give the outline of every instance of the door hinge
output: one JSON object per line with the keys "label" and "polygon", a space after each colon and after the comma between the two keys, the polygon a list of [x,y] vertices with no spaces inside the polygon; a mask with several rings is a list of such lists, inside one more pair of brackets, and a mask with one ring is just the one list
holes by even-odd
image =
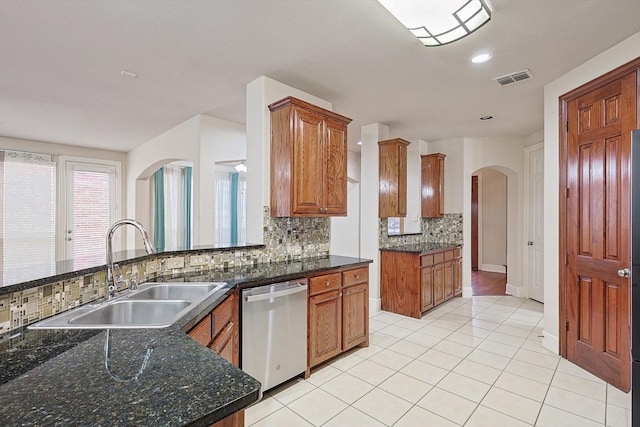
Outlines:
{"label": "door hinge", "polygon": [[567,186],[566,191],[566,198],[569,198],[570,194],[570,190]]}
{"label": "door hinge", "polygon": [[569,129],[568,123],[568,119],[565,123],[565,128],[567,133]]}
{"label": "door hinge", "polygon": [[568,265],[568,254],[565,254],[565,265]]}
{"label": "door hinge", "polygon": [[569,321],[567,320],[565,320],[565,331],[569,331]]}

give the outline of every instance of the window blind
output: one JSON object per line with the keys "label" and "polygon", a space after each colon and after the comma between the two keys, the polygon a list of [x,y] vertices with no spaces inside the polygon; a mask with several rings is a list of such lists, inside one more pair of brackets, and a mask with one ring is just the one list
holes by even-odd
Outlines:
{"label": "window blind", "polygon": [[115,172],[110,170],[100,171],[85,170],[74,168],[71,175],[73,180],[72,213],[72,257],[76,270],[104,264],[106,259],[106,244],[105,237],[112,222],[113,222],[111,200],[113,199],[112,192],[116,190],[112,188]]}
{"label": "window blind", "polygon": [[0,207],[2,263],[2,284],[6,285],[54,274],[55,270],[55,224],[56,172],[55,163],[50,155],[5,150],[0,152],[0,194]]}

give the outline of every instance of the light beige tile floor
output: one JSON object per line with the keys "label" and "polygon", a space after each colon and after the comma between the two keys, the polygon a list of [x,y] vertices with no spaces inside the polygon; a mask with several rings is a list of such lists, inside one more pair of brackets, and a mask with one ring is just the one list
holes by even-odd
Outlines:
{"label": "light beige tile floor", "polygon": [[470,299],[456,298],[429,312],[419,320],[385,312],[373,313],[370,319],[370,347],[353,350],[314,369],[308,380],[297,378],[264,394],[263,400],[246,410],[246,427],[278,426],[372,427],[379,426],[414,427],[428,426],[505,427],[529,426],[552,427],[631,427],[630,397],[577,366],[542,348],[540,339],[543,323],[542,305],[533,301],[506,296],[483,296]]}

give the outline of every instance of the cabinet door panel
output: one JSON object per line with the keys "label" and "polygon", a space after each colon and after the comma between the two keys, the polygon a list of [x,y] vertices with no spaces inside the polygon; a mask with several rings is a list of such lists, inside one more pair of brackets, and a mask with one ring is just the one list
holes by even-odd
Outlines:
{"label": "cabinet door panel", "polygon": [[434,289],[433,285],[434,269],[433,267],[428,267],[424,268],[421,268],[421,311],[423,312],[433,307],[434,305],[434,301],[433,297]]}
{"label": "cabinet door panel", "polygon": [[444,294],[445,300],[452,298],[454,293],[453,281],[454,271],[453,266],[453,262],[448,262],[444,264]]}
{"label": "cabinet door panel", "polygon": [[445,300],[444,289],[444,264],[439,264],[434,267],[433,274],[433,293],[434,305],[440,304]]}
{"label": "cabinet door panel", "polygon": [[445,155],[436,152],[436,154],[424,155],[421,156],[421,210],[423,217],[442,217],[444,214],[444,159]]}
{"label": "cabinet door panel", "polygon": [[327,119],[325,122],[325,132],[324,149],[325,157],[323,163],[325,166],[323,180],[317,183],[323,182],[325,187],[324,196],[324,213],[334,215],[346,215],[347,211],[347,128],[345,124]]}
{"label": "cabinet door panel", "polygon": [[212,336],[212,328],[211,315],[207,314],[201,321],[188,332],[188,335],[203,345],[207,346],[211,342]]}
{"label": "cabinet door panel", "polygon": [[342,348],[342,300],[340,291],[331,291],[309,298],[309,320],[308,324],[309,330],[309,366],[312,367],[340,353]]}
{"label": "cabinet door panel", "polygon": [[296,109],[294,115],[294,138],[293,149],[294,153],[293,170],[293,214],[320,214],[322,205],[322,184],[323,164],[322,147],[323,134],[322,117],[302,109]]}
{"label": "cabinet door panel", "polygon": [[234,358],[234,344],[233,340],[235,323],[229,323],[225,328],[214,340],[210,345],[209,348],[222,356],[226,360],[235,365],[236,365]]}
{"label": "cabinet door panel", "polygon": [[357,285],[343,289],[343,352],[357,345],[364,342],[368,342],[368,283]]}
{"label": "cabinet door panel", "polygon": [[462,281],[461,268],[462,264],[460,259],[457,259],[453,265],[453,277],[454,295],[457,296],[462,294]]}

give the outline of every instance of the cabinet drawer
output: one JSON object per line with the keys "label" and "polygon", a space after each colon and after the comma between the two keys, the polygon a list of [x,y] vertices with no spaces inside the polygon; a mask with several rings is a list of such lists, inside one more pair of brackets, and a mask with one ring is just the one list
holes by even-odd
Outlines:
{"label": "cabinet drawer", "polygon": [[461,248],[459,247],[454,249],[454,258],[456,258],[457,259],[462,257]]}
{"label": "cabinet drawer", "polygon": [[444,252],[438,252],[433,254],[433,263],[436,264],[444,262]]}
{"label": "cabinet drawer", "polygon": [[432,254],[428,254],[430,255],[422,255],[421,258],[421,267],[423,267],[430,266],[434,264],[434,255]]}
{"label": "cabinet drawer", "polygon": [[213,334],[214,337],[220,333],[225,326],[232,321],[233,311],[234,305],[236,304],[236,300],[235,295],[230,295],[226,300],[213,311],[213,319],[214,323]]}
{"label": "cabinet drawer", "polygon": [[188,335],[198,342],[206,346],[209,344],[212,338],[212,330],[211,315],[207,314],[199,323],[188,332]]}
{"label": "cabinet drawer", "polygon": [[340,288],[342,284],[342,278],[341,273],[333,273],[320,276],[313,277],[309,279],[309,283],[310,295],[311,295],[326,291]]}
{"label": "cabinet drawer", "polygon": [[342,272],[343,286],[348,286],[359,283],[368,282],[368,267],[361,268]]}
{"label": "cabinet drawer", "polygon": [[454,251],[452,250],[446,250],[448,251],[444,251],[444,261],[449,261],[454,259]]}

